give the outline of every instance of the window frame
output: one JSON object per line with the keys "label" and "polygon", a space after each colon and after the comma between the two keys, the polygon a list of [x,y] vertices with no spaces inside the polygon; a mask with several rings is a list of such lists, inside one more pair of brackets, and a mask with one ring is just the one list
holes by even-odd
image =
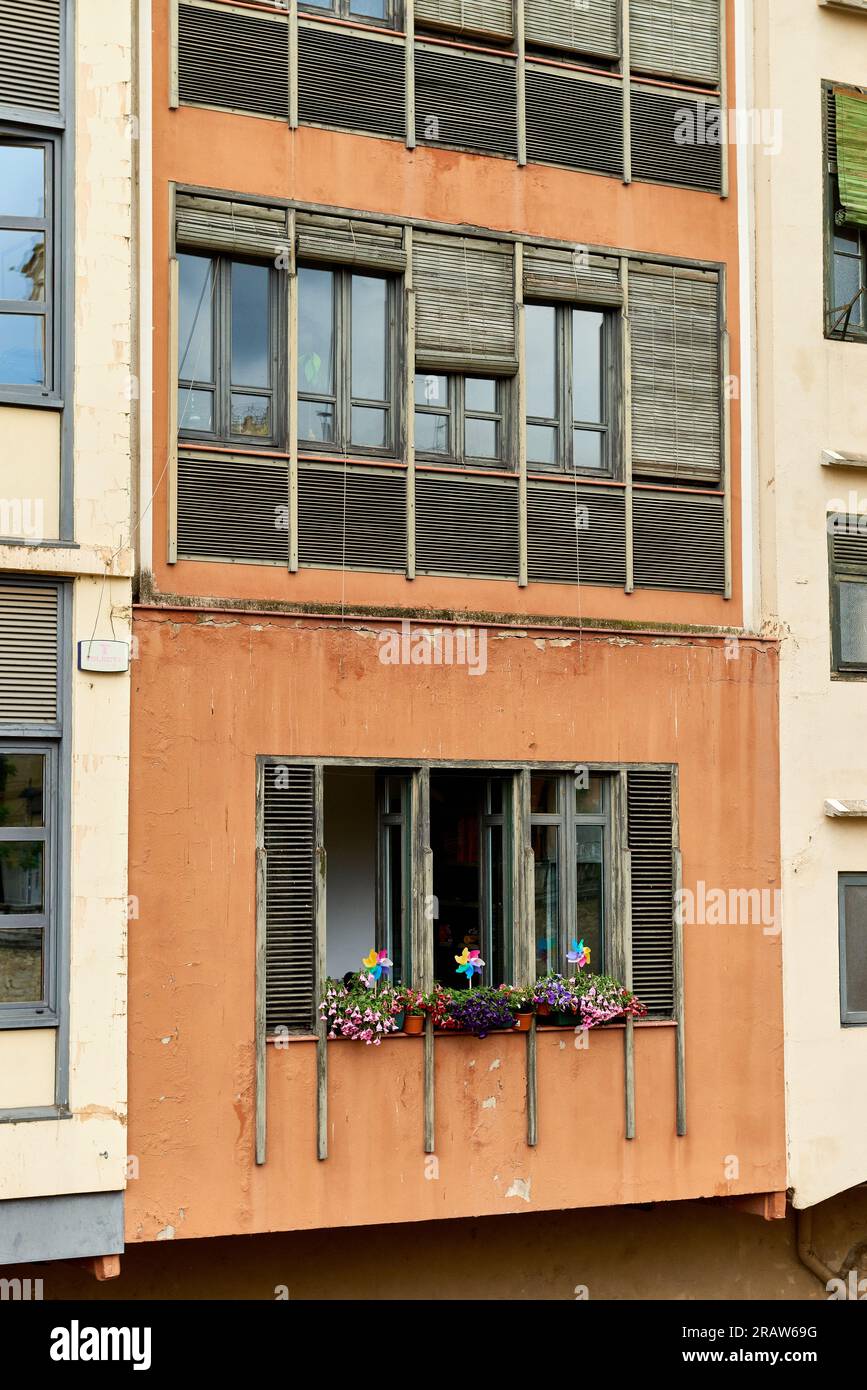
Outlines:
{"label": "window frame", "polygon": [[828,341],[867,343],[867,228],[845,222],[838,225],[854,228],[859,244],[862,325],[847,326],[845,333],[834,326],[843,307],[835,304],[835,274],[838,253],[834,246],[837,211],[840,207],[838,174],[836,161],[831,159],[829,121],[831,116],[833,88],[845,87],[854,92],[867,92],[867,88],[848,83],[827,81],[822,82],[823,171],[824,312],[823,317],[823,334]]}
{"label": "window frame", "polygon": [[[527,467],[529,472],[549,475],[566,474],[589,478],[617,479],[620,474],[620,425],[618,407],[618,382],[619,344],[615,313],[603,305],[535,300],[527,301],[527,307],[552,308],[555,312],[555,394],[557,413],[555,417],[532,416],[528,413],[521,425],[526,432],[533,426],[556,429],[557,437],[557,461],[551,465],[529,459],[529,444]],[[576,312],[600,314],[603,322],[600,371],[603,421],[598,425],[575,420],[573,394],[574,332],[572,315]],[[576,466],[574,460],[574,433],[579,428],[602,436],[602,465],[599,469]]]}
{"label": "window frame", "polygon": [[[376,950],[386,950],[395,964],[391,978],[397,983],[408,985],[412,978],[412,810],[411,775],[405,770],[377,770],[376,780],[377,828],[376,857]],[[391,878],[391,838],[387,830],[399,826],[401,834],[401,935],[399,964],[395,957],[395,939],[393,905],[390,892]],[[395,811],[390,805],[391,783],[397,779],[401,784],[401,807]]]}
{"label": "window frame", "polygon": [[[182,378],[180,358],[176,370],[178,401],[179,438],[190,443],[211,443],[242,450],[246,448],[278,449],[285,443],[286,419],[283,363],[286,359],[286,340],[281,290],[282,272],[275,266],[258,258],[180,248],[178,252],[179,263],[186,257],[211,262],[213,279],[211,304],[212,318],[212,380]],[[250,265],[267,270],[269,275],[269,356],[271,383],[269,388],[247,387],[232,382],[232,268],[235,264]],[[231,400],[235,392],[269,398],[271,408],[271,429],[267,437],[231,434]],[[194,430],[183,424],[182,398],[185,391],[191,392],[196,390],[209,391],[213,400],[213,429],[209,431]]]}
{"label": "window frame", "polygon": [[[467,373],[416,372],[416,377],[446,377],[448,401],[444,407],[421,404],[414,400],[414,414],[446,418],[448,422],[448,447],[446,451],[437,452],[416,448],[415,455],[422,462],[467,468],[482,468],[514,472],[515,465],[511,425],[511,393],[508,378],[484,376]],[[466,420],[492,421],[497,425],[499,453],[496,457],[475,456],[466,451]],[[468,380],[494,381],[497,409],[493,412],[466,409],[466,384]]]}
{"label": "window frame", "polygon": [[836,561],[834,553],[834,537],[840,530],[838,523],[843,522],[847,526],[853,520],[862,525],[862,532],[867,538],[867,519],[841,514],[829,514],[827,518],[827,536],[829,567],[829,596],[831,643],[831,669],[832,677],[854,680],[867,680],[867,659],[862,662],[844,662],[841,655],[842,641],[840,591],[841,583],[862,583],[867,585],[867,562],[862,565]]}
{"label": "window frame", "polygon": [[839,872],[838,877],[838,897],[839,961],[841,1026],[848,1027],[867,1026],[867,1010],[852,1010],[848,1009],[847,988],[846,953],[847,935],[845,902],[847,887],[864,887],[867,891],[867,872]]}
{"label": "window frame", "polygon": [[45,212],[43,218],[27,218],[0,214],[0,229],[44,232],[45,238],[45,297],[43,302],[0,300],[0,314],[37,315],[44,319],[44,384],[29,385],[0,382],[0,404],[59,407],[62,403],[61,384],[64,372],[63,333],[65,320],[62,272],[63,224],[65,184],[63,161],[62,132],[37,125],[31,126],[0,120],[0,145],[28,145],[41,147],[45,153]]}
{"label": "window frame", "polygon": [[589,777],[599,777],[602,791],[602,808],[601,812],[583,813],[575,810],[575,797],[578,790],[576,773],[552,769],[533,769],[536,774],[557,780],[557,810],[553,812],[535,812],[530,808],[529,821],[531,841],[533,826],[543,826],[557,828],[559,949],[556,969],[558,973],[567,973],[567,955],[576,926],[578,900],[576,831],[580,825],[597,825],[602,827],[603,864],[601,877],[602,893],[602,915],[600,933],[602,961],[591,959],[591,967],[594,974],[604,974],[615,952],[611,933],[613,901],[612,868],[613,841],[612,830],[612,791],[610,774],[589,770]]}
{"label": "window frame", "polygon": [[56,743],[43,739],[31,739],[0,736],[0,755],[33,754],[44,757],[43,792],[43,827],[31,829],[11,826],[0,826],[0,843],[37,842],[44,844],[43,877],[43,912],[36,914],[0,914],[0,941],[6,932],[36,930],[42,933],[42,993],[40,1001],[0,1002],[0,1029],[22,1026],[21,1020],[54,1012],[56,995],[57,913],[59,882],[58,877],[59,819],[59,750]]}
{"label": "window frame", "polygon": [[299,0],[298,7],[299,15],[305,17],[325,17],[341,21],[345,23],[397,30],[401,27],[402,17],[402,0],[385,0],[385,16],[381,18],[356,14],[351,12],[352,0],[330,0],[325,4],[316,4],[314,0]]}
{"label": "window frame", "polygon": [[[332,335],[334,362],[334,389],[332,393],[315,393],[301,390],[298,380],[298,362],[293,367],[293,386],[298,404],[298,417],[303,401],[318,401],[333,404],[335,438],[331,441],[302,439],[299,432],[297,446],[301,458],[325,453],[339,457],[358,456],[396,460],[400,458],[402,417],[399,385],[402,351],[401,284],[398,277],[375,270],[338,264],[300,261],[298,273],[306,269],[330,273],[333,277],[332,315]],[[356,277],[383,281],[387,289],[385,339],[387,397],[380,401],[354,396],[352,392],[352,280]],[[354,444],[351,439],[353,407],[385,410],[387,418],[387,442],[385,446]]]}

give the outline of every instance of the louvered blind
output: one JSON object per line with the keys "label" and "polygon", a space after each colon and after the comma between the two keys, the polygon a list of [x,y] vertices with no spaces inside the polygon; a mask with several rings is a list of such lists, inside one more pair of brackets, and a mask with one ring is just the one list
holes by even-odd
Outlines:
{"label": "louvered blind", "polygon": [[264,768],[264,833],[266,898],[265,909],[266,939],[266,1026],[269,1033],[280,1027],[295,1031],[309,1031],[314,1027],[315,1003],[315,776],[313,768],[270,764]]}
{"label": "louvered blind", "polygon": [[416,296],[416,359],[419,370],[440,371],[465,371],[482,375],[509,375],[517,372],[516,321],[516,302],[513,247],[471,238],[420,233],[413,238],[413,279]]}
{"label": "louvered blind", "polygon": [[630,42],[631,64],[634,69],[648,71],[664,76],[692,79],[715,84],[720,81],[720,0],[630,0]]}
{"label": "louvered blind", "polygon": [[[847,515],[836,514],[828,516],[828,530],[832,537],[832,556],[835,569],[843,570],[850,573],[867,574],[867,536],[861,528],[864,520],[860,517],[851,518]],[[852,525],[853,521],[860,524]]]}
{"label": "louvered blind", "polygon": [[288,527],[288,471],[285,464],[267,464],[240,455],[210,454],[206,450],[193,452],[180,451],[178,463],[178,555],[183,558],[219,559],[288,566],[289,556]]}
{"label": "louvered blind", "polygon": [[721,476],[721,338],[718,279],[711,271],[701,280],[670,267],[663,272],[629,269],[629,317],[632,347],[632,394],[633,472],[638,476],[693,480],[715,485]]}
{"label": "louvered blind", "polygon": [[671,1018],[674,1014],[674,878],[672,773],[670,769],[640,769],[627,772],[628,844],[631,854],[632,988],[653,1016]]}
{"label": "louvered blind", "polygon": [[618,57],[620,50],[619,0],[591,0],[590,4],[580,5],[574,0],[526,0],[525,17],[525,30],[527,43],[568,50],[611,59]]}
{"label": "louvered blind", "polygon": [[548,485],[531,482],[528,487],[528,570],[530,580],[593,585],[624,585],[626,578],[625,555],[625,499],[623,489],[597,487],[576,489],[570,485],[553,483]]}
{"label": "louvered blind", "polygon": [[297,220],[298,256],[301,261],[319,263],[337,263],[342,265],[372,268],[387,272],[401,272],[406,266],[402,228],[353,219],[298,213]]}
{"label": "louvered blind", "polygon": [[511,37],[514,32],[514,0],[415,0],[415,25],[444,29],[454,33],[486,35],[501,39]]}
{"label": "louvered blind", "polygon": [[299,560],[302,565],[336,568],[345,566],[385,571],[406,569],[406,481],[404,472],[380,468],[368,470],[302,466],[299,472],[298,498]]}
{"label": "louvered blind", "polygon": [[718,192],[722,185],[722,144],[724,129],[719,120],[720,109],[716,103],[703,99],[699,101],[682,92],[668,92],[656,88],[633,85],[631,92],[631,153],[633,178]]}
{"label": "louvered blind", "polygon": [[442,45],[428,46],[417,44],[415,51],[415,86],[416,138],[421,143],[454,146],[517,158],[517,82],[515,61],[466,52]]}
{"label": "louvered blind", "polygon": [[853,91],[835,89],[834,95],[836,112],[835,128],[836,136],[836,152],[840,199],[847,222],[867,226],[867,95]]}
{"label": "louvered blind", "polygon": [[592,254],[581,248],[572,251],[528,246],[524,253],[524,298],[617,306],[623,302],[619,271],[619,264],[616,258]]}
{"label": "louvered blind", "polygon": [[61,19],[65,0],[0,0],[0,105],[53,112],[61,111]]}
{"label": "louvered blind", "polygon": [[517,579],[519,562],[518,495],[516,482],[503,480],[485,482],[472,477],[419,470],[416,481],[416,559],[419,572],[485,576]]}
{"label": "louvered blind", "polygon": [[527,148],[529,161],[547,163],[601,173],[621,175],[623,171],[623,132],[621,87],[619,83],[590,81],[568,73],[527,63],[526,79]]}
{"label": "louvered blind", "polygon": [[725,558],[725,517],[723,497],[670,491],[656,492],[637,487],[633,499],[633,539],[634,579],[637,587],[724,594],[726,581]]}
{"label": "louvered blind", "polygon": [[287,249],[287,209],[178,193],[176,200],[176,240],[178,245],[222,253],[231,253],[274,258]]}
{"label": "louvered blind", "polygon": [[266,14],[180,3],[178,23],[178,94],[181,102],[214,106],[256,115],[279,117],[288,120],[289,109],[288,25],[285,15],[272,18]]}
{"label": "louvered blind", "polygon": [[58,651],[59,593],[55,586],[0,581],[0,723],[54,723],[58,716]]}
{"label": "louvered blind", "polygon": [[342,28],[335,30],[301,24],[298,37],[298,109],[300,122],[348,129],[404,139],[405,135],[405,57],[403,44],[358,35]]}

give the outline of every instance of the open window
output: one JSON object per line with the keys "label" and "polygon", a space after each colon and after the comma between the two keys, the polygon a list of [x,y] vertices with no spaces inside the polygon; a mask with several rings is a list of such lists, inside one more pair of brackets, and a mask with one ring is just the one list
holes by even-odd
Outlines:
{"label": "open window", "polygon": [[538,975],[564,970],[572,941],[583,941],[590,950],[593,972],[604,972],[609,952],[606,945],[607,920],[610,913],[610,815],[611,791],[608,778],[598,775],[538,772],[531,775],[531,842],[534,856],[535,954]]}
{"label": "open window", "polygon": [[867,153],[867,91],[826,84],[825,126],[826,212],[826,336],[843,340],[867,340]]}

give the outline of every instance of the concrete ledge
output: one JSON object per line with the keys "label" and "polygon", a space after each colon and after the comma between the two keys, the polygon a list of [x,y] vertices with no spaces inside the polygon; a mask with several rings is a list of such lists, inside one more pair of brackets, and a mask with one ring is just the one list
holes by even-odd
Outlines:
{"label": "concrete ledge", "polygon": [[123,1192],[110,1192],[0,1201],[0,1266],[43,1261],[61,1260],[120,1254],[124,1250],[123,1229]]}

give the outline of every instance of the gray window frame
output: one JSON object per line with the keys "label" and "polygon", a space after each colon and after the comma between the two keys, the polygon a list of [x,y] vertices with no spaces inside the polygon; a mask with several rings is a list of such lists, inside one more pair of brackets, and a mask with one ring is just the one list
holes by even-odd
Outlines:
{"label": "gray window frame", "polygon": [[611,937],[612,913],[612,857],[613,849],[611,776],[604,773],[590,771],[590,777],[599,777],[602,790],[602,811],[590,813],[576,812],[577,776],[575,772],[564,772],[553,769],[533,769],[541,775],[557,781],[557,812],[530,812],[529,822],[531,830],[535,826],[557,828],[558,859],[559,958],[556,970],[565,974],[567,966],[566,956],[569,949],[577,915],[577,857],[575,835],[579,825],[601,826],[603,831],[602,902],[602,920],[600,938],[602,945],[602,961],[591,958],[591,968],[594,974],[603,974],[614,952]]}
{"label": "gray window frame", "polygon": [[328,16],[350,23],[375,27],[397,29],[402,19],[402,0],[385,0],[385,16],[381,18],[356,14],[351,12],[352,0],[329,0],[324,4],[316,4],[314,0],[299,0],[299,13],[305,16]]}
{"label": "gray window frame", "polygon": [[43,302],[0,300],[0,314],[38,315],[45,318],[45,382],[41,385],[0,384],[0,404],[56,407],[62,403],[60,387],[63,369],[62,330],[64,319],[61,289],[62,281],[61,251],[63,244],[62,206],[63,174],[61,132],[40,127],[0,122],[0,145],[38,145],[45,150],[45,214],[41,219],[0,215],[0,229],[6,229],[43,232],[46,239],[45,270],[45,298]]}
{"label": "gray window frame", "polygon": [[[843,318],[842,306],[836,305],[835,282],[835,271],[838,254],[834,246],[836,219],[840,206],[837,162],[831,158],[829,121],[831,113],[833,88],[847,87],[854,92],[863,92],[867,89],[841,82],[822,81],[822,114],[824,189],[823,222],[824,257],[824,322],[823,329],[825,338],[834,341],[867,343],[867,229],[848,223],[838,224],[854,228],[859,244],[861,304],[862,325],[853,325]],[[856,256],[846,257],[855,260]]]}
{"label": "gray window frame", "polygon": [[[554,303],[543,300],[529,300],[527,307],[554,308],[556,341],[555,388],[557,413],[555,417],[526,416],[522,426],[525,430],[534,425],[557,429],[557,462],[549,464],[528,460],[528,471],[549,474],[574,473],[581,477],[616,478],[618,452],[617,377],[619,357],[618,336],[615,313],[602,305],[571,303]],[[573,312],[599,313],[603,319],[601,377],[603,392],[603,422],[601,426],[575,420],[573,402],[573,344],[572,317]],[[574,463],[574,432],[575,428],[585,428],[587,432],[601,434],[603,466],[599,468],[576,467]]]}
{"label": "gray window frame", "polygon": [[[212,351],[213,381],[185,379],[180,374],[181,362],[177,363],[178,419],[182,419],[181,399],[185,391],[208,390],[213,396],[213,431],[197,431],[179,424],[179,437],[190,442],[212,442],[236,448],[279,448],[285,441],[284,381],[286,376],[286,341],[281,290],[282,272],[260,259],[181,249],[178,260],[188,257],[211,262],[214,282],[212,289]],[[270,388],[247,387],[232,382],[231,303],[232,268],[235,264],[250,265],[269,271]],[[271,429],[268,437],[231,434],[231,396],[236,392],[270,399],[271,408]]]}
{"label": "gray window frame", "polygon": [[834,536],[839,533],[841,522],[847,527],[853,522],[862,526],[863,534],[867,539],[867,519],[841,514],[830,514],[827,519],[829,570],[829,589],[831,644],[831,669],[833,675],[853,679],[867,679],[867,662],[844,662],[841,653],[841,622],[840,583],[862,583],[867,585],[867,562],[839,562],[834,557]]}
{"label": "gray window frame", "polygon": [[42,1017],[47,1012],[56,1016],[57,954],[56,932],[52,929],[57,916],[59,840],[58,813],[59,801],[59,750],[57,744],[50,741],[0,737],[0,756],[20,754],[37,754],[44,757],[43,812],[44,827],[37,828],[0,827],[0,842],[39,842],[45,845],[43,868],[43,913],[0,915],[0,940],[5,932],[39,930],[42,934],[43,992],[41,1001],[18,1003],[0,1002],[0,1028],[22,1026],[16,1020]]}
{"label": "gray window frame", "polygon": [[[488,468],[515,471],[510,423],[510,392],[508,379],[487,377],[470,373],[454,374],[416,372],[417,377],[446,376],[448,398],[445,405],[414,404],[415,415],[430,415],[447,419],[448,447],[443,453],[416,448],[416,457],[426,462],[446,464],[454,466]],[[466,425],[468,418],[495,422],[497,426],[499,453],[493,457],[471,455],[466,449]],[[466,404],[466,380],[493,380],[495,384],[497,408],[495,412],[468,410]]]}
{"label": "gray window frame", "polygon": [[849,887],[864,887],[867,891],[867,872],[840,872],[838,876],[839,963],[840,983],[841,1026],[867,1026],[867,1010],[852,1010],[848,1009],[846,963],[846,933],[845,890]]}
{"label": "gray window frame", "polygon": [[[377,949],[388,951],[390,958],[395,959],[394,911],[391,892],[391,837],[387,832],[392,827],[400,828],[401,852],[401,926],[400,963],[396,964],[391,977],[397,983],[407,984],[412,980],[411,843],[412,825],[411,802],[411,777],[404,771],[378,771],[377,776],[377,861],[376,902],[377,911],[376,940]],[[394,780],[401,782],[401,806],[396,810],[391,807],[391,784]]]}
{"label": "gray window frame", "polygon": [[[398,382],[402,353],[399,281],[397,277],[373,270],[337,264],[299,262],[299,272],[305,269],[327,272],[333,274],[332,333],[334,361],[334,389],[332,393],[316,393],[302,390],[295,382],[298,403],[312,401],[332,405],[334,419],[334,439],[330,441],[303,439],[299,433],[298,448],[300,456],[327,454],[397,459],[401,448],[402,412]],[[381,401],[353,396],[352,391],[352,282],[354,277],[380,280],[385,283],[387,292],[386,365],[387,397]],[[387,410],[387,443],[383,447],[351,443],[352,407]]]}

